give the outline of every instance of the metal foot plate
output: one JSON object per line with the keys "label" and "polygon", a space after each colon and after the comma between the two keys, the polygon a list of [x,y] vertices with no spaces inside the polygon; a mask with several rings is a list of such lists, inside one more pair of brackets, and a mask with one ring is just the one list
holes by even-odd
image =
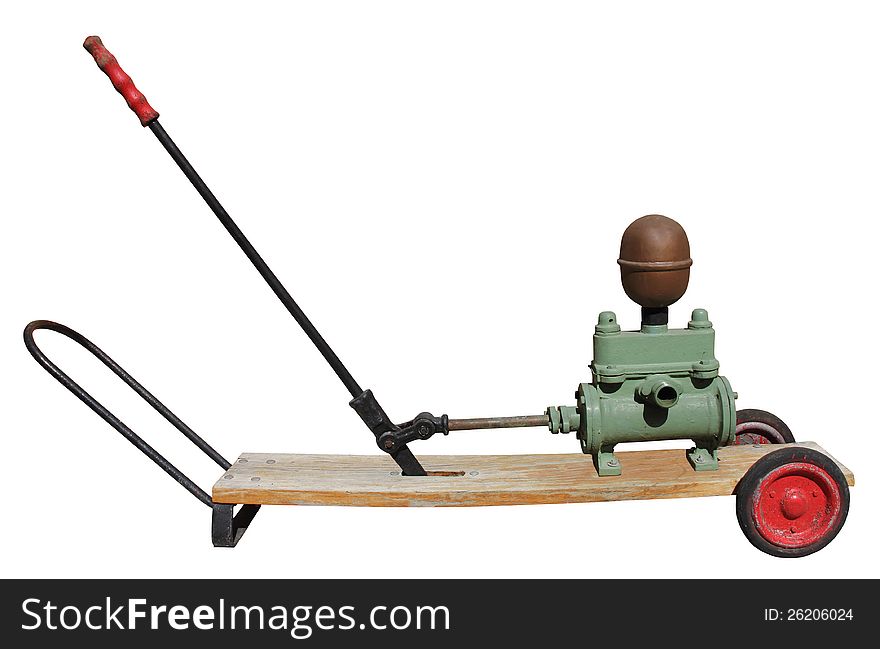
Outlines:
{"label": "metal foot plate", "polygon": [[260,505],[242,505],[238,513],[234,514],[234,505],[230,504],[214,503],[212,507],[212,542],[215,547],[235,547],[260,508]]}

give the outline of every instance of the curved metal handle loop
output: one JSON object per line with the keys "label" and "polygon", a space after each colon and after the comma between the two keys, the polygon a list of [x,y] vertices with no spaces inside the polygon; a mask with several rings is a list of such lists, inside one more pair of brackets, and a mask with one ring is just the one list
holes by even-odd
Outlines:
{"label": "curved metal handle loop", "polygon": [[210,507],[213,505],[211,497],[113,414],[53,363],[35,343],[33,335],[36,330],[47,329],[61,334],[82,346],[97,358],[148,403],[168,421],[222,468],[226,470],[232,465],[105,353],[93,343],[77,332],[64,325],[46,320],[37,320],[28,324],[24,331],[24,343],[30,353],[43,368],[65,387],[199,500]]}

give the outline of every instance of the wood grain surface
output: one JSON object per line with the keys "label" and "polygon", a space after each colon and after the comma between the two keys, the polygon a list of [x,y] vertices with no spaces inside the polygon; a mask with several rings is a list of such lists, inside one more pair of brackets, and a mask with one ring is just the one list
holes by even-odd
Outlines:
{"label": "wood grain surface", "polygon": [[[684,450],[662,450],[619,452],[623,475],[612,477],[598,477],[589,456],[581,454],[425,456],[419,458],[426,470],[448,474],[423,477],[401,476],[398,466],[386,455],[365,456],[267,453],[243,453],[213,487],[213,501],[220,503],[250,504],[373,506],[475,506],[564,503],[730,495],[741,478],[754,462],[781,445],[725,447],[719,450],[720,468],[716,471],[695,472],[687,461]],[[852,473],[836,460],[851,486],[855,481]],[[790,445],[810,447],[825,452],[814,442]]]}

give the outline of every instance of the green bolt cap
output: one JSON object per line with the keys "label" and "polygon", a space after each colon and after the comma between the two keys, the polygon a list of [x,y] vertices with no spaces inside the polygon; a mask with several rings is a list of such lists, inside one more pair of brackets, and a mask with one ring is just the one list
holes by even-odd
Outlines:
{"label": "green bolt cap", "polygon": [[602,311],[599,315],[597,324],[594,331],[598,334],[613,334],[618,333],[622,330],[617,322],[616,314],[611,311]]}
{"label": "green bolt cap", "polygon": [[688,324],[688,329],[700,329],[711,328],[712,324],[709,319],[707,310],[699,308],[693,310],[691,318]]}

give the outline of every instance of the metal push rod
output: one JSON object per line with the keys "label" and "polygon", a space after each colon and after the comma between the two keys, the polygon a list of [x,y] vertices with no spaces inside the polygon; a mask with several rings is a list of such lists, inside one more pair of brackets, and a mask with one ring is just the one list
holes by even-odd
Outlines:
{"label": "metal push rod", "polygon": [[448,419],[448,431],[475,430],[529,427],[547,427],[549,421],[547,413],[539,415],[498,417],[490,418]]}
{"label": "metal push rod", "polygon": [[147,125],[200,195],[282,303],[325,359],[353,397],[359,396],[363,391],[355,379],[270,268],[211,191],[158,121],[154,119]]}

